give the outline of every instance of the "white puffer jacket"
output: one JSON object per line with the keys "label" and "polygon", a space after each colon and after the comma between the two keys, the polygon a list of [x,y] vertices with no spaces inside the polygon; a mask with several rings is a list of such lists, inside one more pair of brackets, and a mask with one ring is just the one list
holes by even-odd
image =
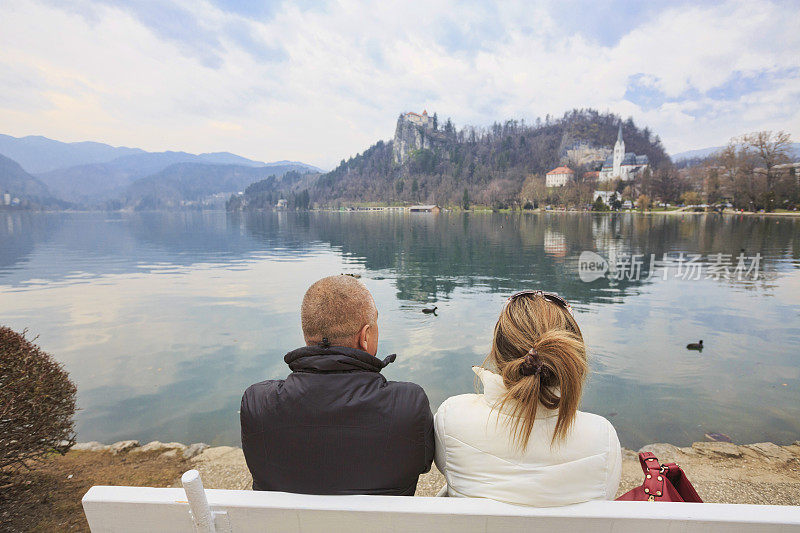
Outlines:
{"label": "white puffer jacket", "polygon": [[577,411],[573,426],[566,439],[551,446],[551,441],[557,418],[557,411],[539,408],[526,450],[522,451],[510,440],[510,432],[506,423],[509,416],[507,404],[500,413],[492,407],[497,405],[505,391],[501,376],[480,367],[472,367],[483,383],[484,394],[467,394],[451,397],[442,404],[435,415],[436,465],[446,478],[449,496],[487,498],[510,503],[544,507],[565,505],[592,500],[612,500],[618,488],[621,474],[621,447],[613,426],[601,416]]}

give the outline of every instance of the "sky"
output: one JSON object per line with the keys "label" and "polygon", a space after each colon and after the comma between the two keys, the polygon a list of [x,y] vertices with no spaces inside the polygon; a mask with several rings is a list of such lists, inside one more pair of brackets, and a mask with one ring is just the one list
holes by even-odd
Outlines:
{"label": "sky", "polygon": [[151,150],[228,151],[261,161],[298,160],[328,169],[382,139],[391,139],[399,112],[428,110],[462,125],[486,126],[496,121],[556,116],[576,107],[615,112],[659,134],[669,154],[724,144],[732,137],[756,130],[785,130],[800,142],[800,0],[695,1],[569,0],[502,2],[406,0],[401,2],[193,0],[0,0],[0,132],[14,136],[41,135],[64,141],[96,141]]}

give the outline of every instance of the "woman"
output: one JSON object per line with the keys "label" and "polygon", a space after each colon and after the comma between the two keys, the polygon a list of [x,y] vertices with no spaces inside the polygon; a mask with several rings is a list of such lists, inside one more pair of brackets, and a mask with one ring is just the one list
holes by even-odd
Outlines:
{"label": "woman", "polygon": [[445,400],[435,415],[436,465],[446,476],[449,496],[489,498],[510,503],[545,507],[571,504],[591,500],[614,499],[621,473],[621,449],[614,427],[605,418],[578,410],[584,382],[588,371],[585,344],[568,303],[553,293],[538,291],[523,291],[510,297],[496,324],[491,351],[484,364],[490,363],[497,373],[482,367],[472,367],[483,384],[484,393],[459,395]]}

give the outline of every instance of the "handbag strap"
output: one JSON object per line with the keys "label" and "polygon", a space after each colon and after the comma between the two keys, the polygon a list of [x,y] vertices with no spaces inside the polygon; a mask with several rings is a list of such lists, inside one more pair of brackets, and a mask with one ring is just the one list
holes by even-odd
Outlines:
{"label": "handbag strap", "polygon": [[639,458],[645,477],[643,485],[644,491],[648,497],[648,501],[655,501],[655,497],[662,497],[665,491],[664,486],[664,478],[661,470],[661,466],[658,460],[654,454],[650,452],[640,452]]}

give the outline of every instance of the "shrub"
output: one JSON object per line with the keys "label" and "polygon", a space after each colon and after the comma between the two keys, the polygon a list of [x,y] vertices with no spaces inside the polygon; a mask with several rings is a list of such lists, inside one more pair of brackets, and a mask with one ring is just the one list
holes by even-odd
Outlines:
{"label": "shrub", "polygon": [[63,367],[48,354],[25,338],[25,332],[20,334],[6,327],[0,327],[0,474],[8,474],[24,467],[30,467],[33,462],[52,452],[65,453],[75,442],[73,415],[75,411],[76,389]]}

